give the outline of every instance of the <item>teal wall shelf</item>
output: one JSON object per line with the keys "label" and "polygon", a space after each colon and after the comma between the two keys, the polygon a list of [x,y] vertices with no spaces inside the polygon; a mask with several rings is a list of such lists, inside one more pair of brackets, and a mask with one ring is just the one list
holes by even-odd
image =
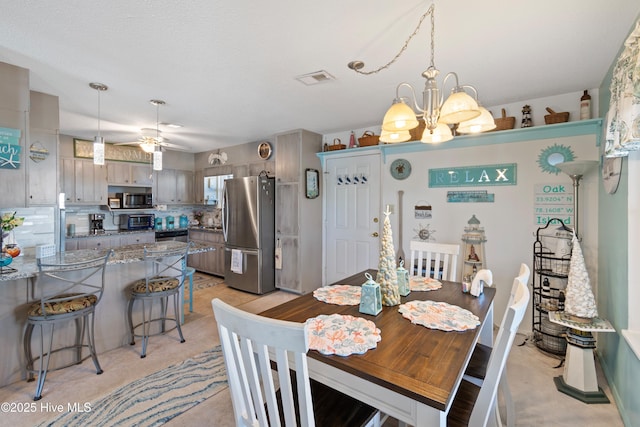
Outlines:
{"label": "teal wall shelf", "polygon": [[324,169],[326,157],[343,155],[347,153],[357,154],[375,151],[381,151],[383,162],[386,163],[386,157],[390,154],[400,154],[424,151],[458,148],[473,147],[484,145],[515,143],[525,141],[558,138],[585,135],[596,135],[596,146],[600,145],[602,134],[602,118],[585,120],[548,125],[544,125],[470,135],[456,136],[453,140],[439,144],[427,144],[417,141],[364,147],[317,153]]}

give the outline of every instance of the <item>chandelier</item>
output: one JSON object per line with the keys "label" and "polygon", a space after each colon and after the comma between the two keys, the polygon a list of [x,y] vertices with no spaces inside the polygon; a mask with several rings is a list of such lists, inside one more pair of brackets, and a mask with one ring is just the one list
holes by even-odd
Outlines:
{"label": "chandelier", "polygon": [[[436,79],[439,73],[434,64],[435,38],[434,3],[429,8],[421,17],[416,28],[406,41],[398,53],[386,64],[372,71],[362,71],[365,62],[357,60],[349,63],[348,67],[358,73],[368,75],[377,73],[387,68],[395,62],[406,49],[410,41],[417,33],[426,17],[430,16],[431,23],[430,66],[421,74],[426,80],[421,107],[418,103],[414,88],[408,83],[401,83],[397,86],[395,99],[383,118],[381,140],[388,143],[409,141],[408,131],[421,125],[420,121],[424,121],[424,131],[420,140],[425,143],[436,143],[451,140],[453,136],[451,125],[455,127],[457,133],[476,133],[491,130],[496,127],[493,117],[486,109],[480,106],[477,100],[477,90],[471,85],[460,85],[457,74],[452,71],[446,74],[442,84],[442,91],[449,79],[453,78],[455,82],[449,96],[445,101],[438,86]],[[402,87],[409,88],[411,95],[411,99],[399,95]],[[473,93],[473,97],[467,93],[467,89]],[[413,102],[413,108],[406,103]]]}
{"label": "chandelier", "polygon": [[101,137],[100,128],[100,92],[108,90],[108,86],[101,83],[92,83],[94,82],[88,84],[92,89],[96,90],[98,94],[98,135],[94,137],[93,148],[93,163],[96,165],[105,165],[105,151],[104,138]]}

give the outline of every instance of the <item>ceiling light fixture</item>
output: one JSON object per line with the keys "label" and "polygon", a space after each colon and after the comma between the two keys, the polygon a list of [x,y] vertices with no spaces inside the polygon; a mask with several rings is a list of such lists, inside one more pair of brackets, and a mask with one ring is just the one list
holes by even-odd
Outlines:
{"label": "ceiling light fixture", "polygon": [[100,92],[105,91],[109,88],[105,85],[100,83],[93,82],[89,84],[90,87],[98,92],[98,135],[94,137],[93,148],[93,163],[96,165],[105,165],[105,151],[104,138],[101,137],[100,118]]}
{"label": "ceiling light fixture", "polygon": [[[449,96],[445,101],[437,84],[436,79],[439,73],[434,64],[435,38],[434,3],[429,8],[421,17],[416,28],[406,41],[398,53],[386,64],[372,71],[362,71],[365,62],[357,60],[349,63],[348,67],[360,74],[369,75],[377,73],[391,66],[406,49],[409,43],[419,30],[427,15],[431,17],[431,47],[430,66],[422,74],[426,81],[423,93],[423,106],[418,105],[414,88],[408,83],[400,83],[396,89],[396,97],[384,117],[382,125],[382,132],[393,132],[406,131],[415,128],[419,125],[419,120],[425,120],[425,129],[421,141],[428,143],[444,142],[453,138],[449,125],[458,125],[465,133],[480,132],[495,128],[495,123],[490,113],[485,109],[479,106],[477,100],[477,91],[474,87],[467,85],[459,85],[457,73],[451,72],[446,74],[442,84],[442,90],[449,78],[454,78],[455,84]],[[410,88],[414,107],[418,114],[407,104],[408,98],[400,96],[399,92],[402,87]],[[467,93],[466,89],[473,90],[474,98]],[[481,121],[477,123],[466,123],[475,119]]]}
{"label": "ceiling light fixture", "polygon": [[[154,150],[153,151],[153,170],[159,171],[162,170],[162,152],[161,147],[159,143],[161,140],[159,128],[160,121],[159,120],[159,109],[160,105],[165,105],[165,101],[153,99],[149,102],[156,106],[156,133],[155,140],[153,143]],[[149,142],[145,142],[145,144],[149,144]],[[144,147],[143,150],[146,151]]]}

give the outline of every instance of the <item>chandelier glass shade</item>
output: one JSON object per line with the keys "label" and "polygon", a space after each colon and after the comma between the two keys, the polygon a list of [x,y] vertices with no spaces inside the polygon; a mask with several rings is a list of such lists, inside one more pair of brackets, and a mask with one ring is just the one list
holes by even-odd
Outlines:
{"label": "chandelier glass shade", "polygon": [[425,129],[422,135],[421,142],[426,143],[439,143],[448,141],[454,138],[451,129],[447,124],[443,123],[438,123],[435,129],[424,128]]}
{"label": "chandelier glass shade", "polygon": [[380,141],[387,143],[397,143],[409,141],[411,139],[411,135],[409,131],[393,131],[393,132],[382,130],[380,137]]}
{"label": "chandelier glass shade", "polygon": [[468,121],[460,122],[457,128],[457,132],[463,134],[484,132],[492,130],[496,128],[495,120],[489,111],[480,105],[479,107],[481,114],[477,117]]}
{"label": "chandelier glass shade", "polygon": [[402,98],[396,98],[391,106],[384,116],[381,130],[390,132],[407,131],[418,126],[418,121],[412,108],[407,105]]}

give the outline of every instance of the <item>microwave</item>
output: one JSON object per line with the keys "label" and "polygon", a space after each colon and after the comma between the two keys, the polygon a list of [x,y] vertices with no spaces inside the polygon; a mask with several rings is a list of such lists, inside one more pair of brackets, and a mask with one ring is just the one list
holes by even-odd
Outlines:
{"label": "microwave", "polygon": [[153,229],[155,225],[155,214],[120,214],[120,223],[119,228],[125,230],[136,230]]}
{"label": "microwave", "polygon": [[125,209],[146,208],[152,208],[153,206],[152,195],[145,193],[116,193],[116,198],[119,198],[121,201],[121,208]]}

